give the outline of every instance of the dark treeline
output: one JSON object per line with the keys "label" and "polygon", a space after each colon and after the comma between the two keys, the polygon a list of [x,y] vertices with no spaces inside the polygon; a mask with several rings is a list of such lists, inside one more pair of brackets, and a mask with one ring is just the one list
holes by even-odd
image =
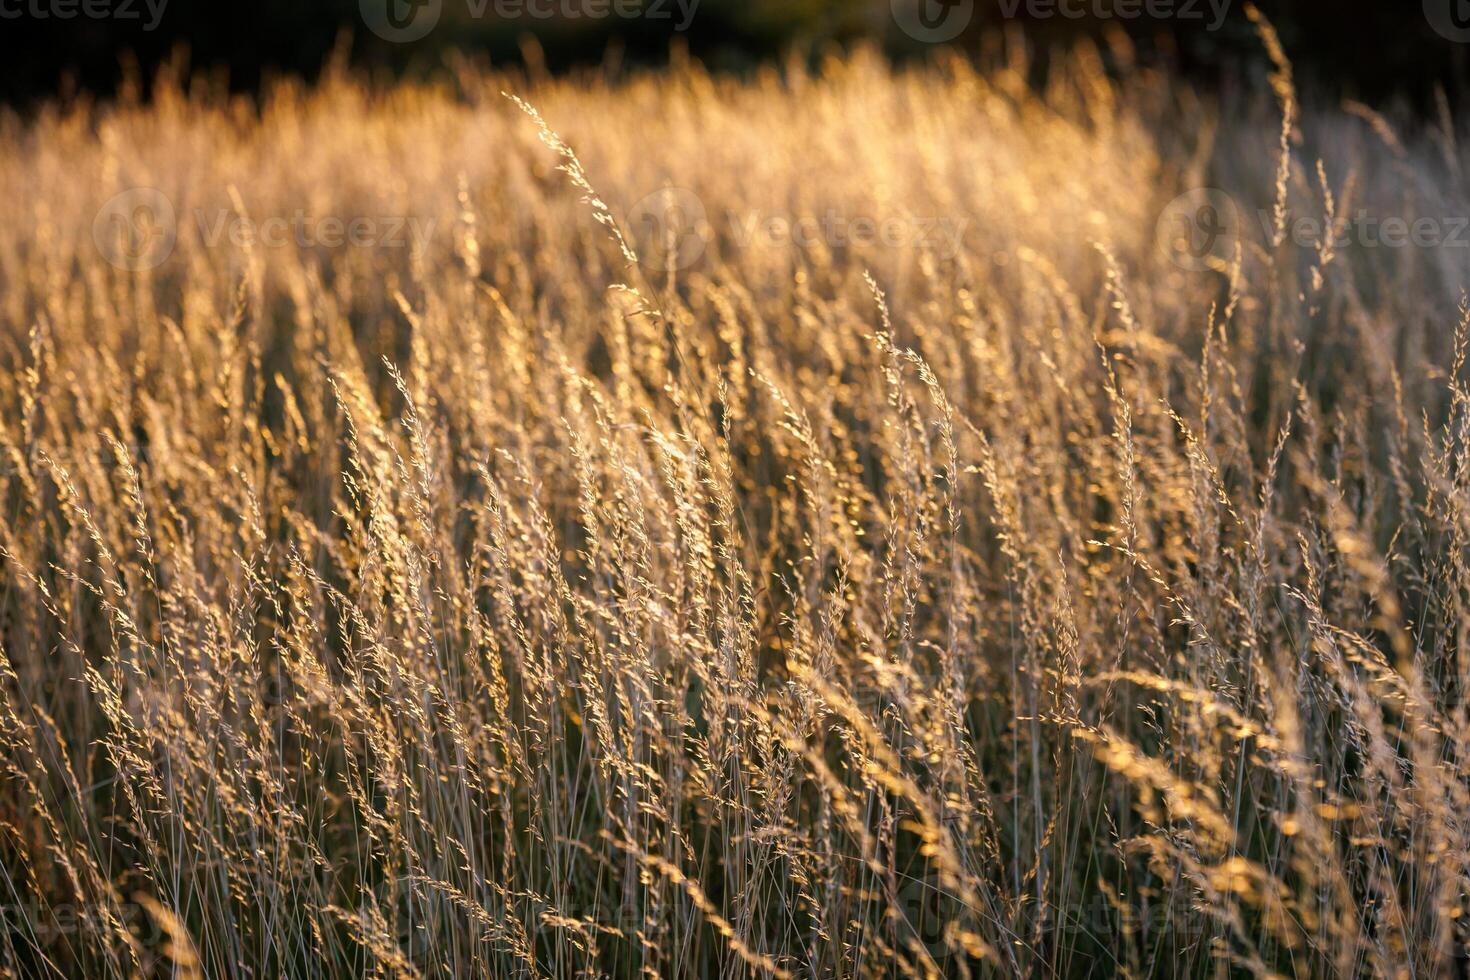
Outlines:
{"label": "dark treeline", "polygon": [[[15,105],[78,91],[109,95],[131,74],[146,81],[170,58],[185,52],[190,70],[219,70],[236,91],[253,91],[272,74],[314,75],[336,51],[345,51],[356,66],[387,71],[429,71],[444,64],[446,52],[459,49],[504,65],[531,55],[555,71],[585,64],[654,64],[679,47],[718,69],[737,70],[792,50],[820,52],[828,45],[876,41],[896,56],[921,56],[933,47],[905,33],[887,0],[248,0],[0,0],[0,99]],[[1464,99],[1469,34],[1470,0],[1259,0],[1276,25],[1305,82],[1376,103],[1401,94],[1423,105],[1443,85],[1458,106]],[[976,51],[1002,34],[1006,25],[1020,25],[1040,52],[1123,28],[1138,54],[1207,82],[1249,73],[1259,62],[1260,48],[1244,13],[1244,0],[911,0],[927,6],[928,21],[958,15],[967,26],[950,44]],[[438,5],[434,30],[408,43],[388,42],[367,26],[368,18],[390,15],[400,23]],[[643,16],[627,16],[628,3],[648,7]]]}

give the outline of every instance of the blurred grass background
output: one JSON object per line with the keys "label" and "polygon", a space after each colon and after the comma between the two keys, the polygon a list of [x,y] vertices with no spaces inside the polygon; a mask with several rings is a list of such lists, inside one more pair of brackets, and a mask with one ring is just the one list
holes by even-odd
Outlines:
{"label": "blurred grass background", "polygon": [[[213,0],[168,0],[155,30],[142,29],[149,17],[143,0],[104,0],[142,14],[136,20],[38,16],[34,8],[68,0],[8,0],[0,27],[0,55],[8,66],[0,76],[0,100],[21,106],[56,95],[113,93],[129,73],[146,81],[171,58],[185,57],[189,69],[214,71],[237,91],[251,92],[272,75],[314,76],[335,52],[344,52],[354,65],[382,72],[419,74],[442,69],[451,51],[503,65],[530,57],[556,72],[586,65],[626,67],[660,62],[683,49],[717,70],[738,71],[793,53],[818,56],[833,47],[875,42],[897,58],[927,56],[933,48],[906,37],[895,25],[888,0],[701,0],[689,30],[675,33],[672,20],[601,18],[535,20],[469,16],[469,0],[445,0],[440,24],[422,42],[390,44],[365,29],[358,0],[253,0],[245,4]],[[1303,80],[1339,95],[1379,103],[1396,97],[1431,106],[1436,86],[1444,86],[1454,103],[1465,90],[1467,48],[1435,33],[1419,0],[1261,0],[1260,5],[1277,26]],[[1048,51],[1086,39],[1128,37],[1134,56],[1207,84],[1250,82],[1261,74],[1259,48],[1244,14],[1244,0],[1231,0],[1223,28],[1209,32],[1201,19],[1005,17],[1001,0],[974,0],[975,16],[954,47],[971,51],[999,41],[1007,26],[1019,26],[1042,67]]]}

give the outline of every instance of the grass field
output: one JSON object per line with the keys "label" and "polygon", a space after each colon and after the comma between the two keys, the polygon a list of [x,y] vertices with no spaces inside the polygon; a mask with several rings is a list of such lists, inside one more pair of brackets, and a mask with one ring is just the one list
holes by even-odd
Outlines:
{"label": "grass field", "polygon": [[1084,47],[1031,88],[1024,55],[896,70],[870,53],[727,80],[686,64],[649,76],[548,79],[472,71],[438,85],[371,86],[341,71],[243,103],[202,82],[163,79],[152,99],[51,108],[0,129],[0,966],[13,977],[1445,976],[1463,965],[1470,936],[1470,373],[1466,369],[1470,149],[1447,120],[1411,124],[1356,105],[1298,104],[1286,56],[1263,29],[1276,91],[1214,96]]}

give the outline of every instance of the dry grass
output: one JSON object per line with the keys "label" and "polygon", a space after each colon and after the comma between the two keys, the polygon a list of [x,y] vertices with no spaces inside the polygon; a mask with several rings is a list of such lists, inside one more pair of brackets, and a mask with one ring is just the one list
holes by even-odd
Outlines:
{"label": "dry grass", "polygon": [[[151,103],[71,108],[5,124],[0,166],[0,764],[0,965],[26,977],[609,976],[1440,976],[1464,961],[1470,860],[1470,388],[1465,375],[1465,250],[1273,244],[1277,218],[1469,215],[1461,173],[1470,156],[1448,127],[1415,133],[1360,108],[1297,107],[1284,61],[1275,95],[1223,107],[1143,70],[1110,81],[1085,49],[1030,91],[1020,62],[894,71],[870,56],[734,82],[689,67],[626,82],[462,75],[455,87],[372,90],[339,74],[312,91],[281,85],[258,108],[165,82]],[[413,218],[432,231],[420,247],[270,245],[203,240],[219,213]],[[1227,189],[1248,215],[1239,254],[1210,272],[1179,269],[1155,248],[1155,220],[1176,193],[1205,184]],[[178,245],[159,267],[134,273],[103,261],[91,232],[102,202],[138,185],[159,189],[178,210]],[[919,234],[888,245],[749,235],[749,217],[831,215],[904,229],[964,225],[958,250]],[[677,270],[628,209],[668,184],[706,210],[702,251]]]}

